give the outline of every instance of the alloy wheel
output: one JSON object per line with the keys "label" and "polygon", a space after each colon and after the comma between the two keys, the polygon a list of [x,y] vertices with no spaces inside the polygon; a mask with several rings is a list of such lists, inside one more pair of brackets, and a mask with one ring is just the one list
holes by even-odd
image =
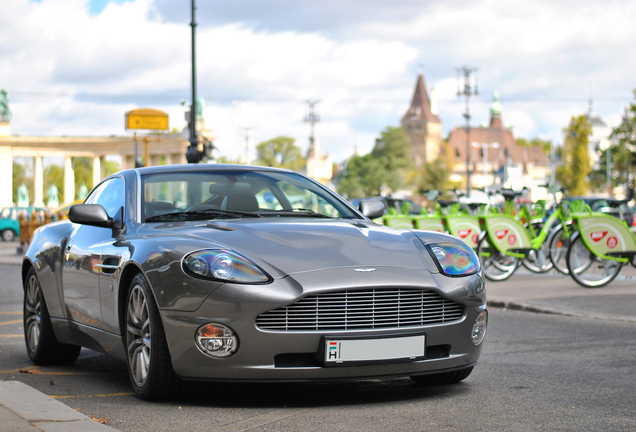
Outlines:
{"label": "alloy wheel", "polygon": [[26,289],[25,298],[25,332],[27,341],[29,348],[32,352],[36,351],[39,345],[41,329],[41,314],[42,308],[38,282],[34,274],[29,277]]}
{"label": "alloy wheel", "polygon": [[127,341],[128,359],[132,378],[137,386],[141,387],[147,382],[149,371],[152,352],[151,347],[151,329],[150,318],[147,300],[142,288],[139,284],[135,284],[132,289],[129,296],[127,310]]}

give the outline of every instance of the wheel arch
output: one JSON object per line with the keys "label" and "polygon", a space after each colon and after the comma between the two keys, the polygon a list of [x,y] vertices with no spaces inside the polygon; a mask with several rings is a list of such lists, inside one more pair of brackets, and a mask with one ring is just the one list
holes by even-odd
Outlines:
{"label": "wheel arch", "polygon": [[119,283],[118,308],[119,330],[121,336],[124,336],[126,328],[126,305],[131,283],[135,276],[139,274],[143,274],[141,267],[136,263],[130,262],[123,268]]}

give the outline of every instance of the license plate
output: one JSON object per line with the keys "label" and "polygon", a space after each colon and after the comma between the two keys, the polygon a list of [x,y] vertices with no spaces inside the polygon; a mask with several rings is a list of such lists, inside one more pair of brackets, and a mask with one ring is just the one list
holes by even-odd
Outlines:
{"label": "license plate", "polygon": [[331,363],[359,362],[368,361],[389,360],[412,359],[424,356],[425,348],[425,335],[418,335],[414,336],[386,338],[348,339],[330,339],[325,341],[325,363]]}

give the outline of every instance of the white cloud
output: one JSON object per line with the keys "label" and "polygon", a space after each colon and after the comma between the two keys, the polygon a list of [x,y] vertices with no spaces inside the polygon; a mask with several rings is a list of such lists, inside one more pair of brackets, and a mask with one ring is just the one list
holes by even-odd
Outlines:
{"label": "white cloud", "polygon": [[[349,156],[356,145],[362,153],[371,150],[375,139],[386,126],[396,126],[410,103],[418,64],[423,62],[427,85],[435,88],[445,132],[463,124],[464,100],[456,96],[455,68],[466,64],[479,68],[480,95],[470,99],[472,122],[475,126],[488,119],[492,91],[499,88],[505,124],[513,123],[516,136],[561,138],[561,131],[572,116],[586,112],[591,90],[595,109],[612,126],[616,124],[625,105],[631,101],[635,81],[636,2],[621,0],[612,2],[586,1],[457,0],[402,3],[396,6],[379,1],[349,3],[336,20],[328,17],[342,11],[337,2],[325,2],[311,13],[303,2],[272,3],[273,9],[267,9],[267,1],[241,0],[246,19],[231,8],[218,15],[206,10],[219,5],[198,4],[197,53],[198,94],[210,102],[205,114],[222,153],[235,158],[244,151],[244,138],[232,102],[236,100],[256,100],[253,136],[256,143],[281,135],[293,136],[305,152],[310,128],[303,120],[306,100],[319,100],[321,146],[338,161]],[[89,0],[3,0],[3,12],[0,16],[0,87],[9,91],[13,113],[12,132],[23,135],[124,135],[123,114],[130,109],[149,106],[169,112],[172,127],[184,127],[182,100],[190,100],[190,25],[182,6],[163,0],[137,0],[121,4],[109,3],[99,15],[89,15]]]}

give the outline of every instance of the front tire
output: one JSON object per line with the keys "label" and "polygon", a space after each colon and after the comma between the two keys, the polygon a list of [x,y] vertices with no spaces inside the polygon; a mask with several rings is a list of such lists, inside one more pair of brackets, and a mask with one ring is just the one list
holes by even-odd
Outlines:
{"label": "front tire", "polygon": [[598,257],[587,248],[581,237],[580,232],[576,232],[571,238],[567,253],[567,264],[570,276],[580,285],[586,288],[599,288],[604,286],[611,282],[619,274],[623,264],[612,260],[606,260]]}
{"label": "front tire", "polygon": [[155,300],[150,288],[145,278],[140,274],[132,279],[126,305],[126,342],[129,376],[134,390],[140,398],[148,400],[166,399],[181,395],[185,388],[185,384],[175,373],[173,369],[164,330]]}
{"label": "front tire", "polygon": [[82,347],[74,345],[59,343],[55,336],[41,286],[34,269],[32,267],[28,272],[25,282],[24,291],[23,314],[25,338],[27,353],[32,362],[39,366],[73,363],[79,356]]}

